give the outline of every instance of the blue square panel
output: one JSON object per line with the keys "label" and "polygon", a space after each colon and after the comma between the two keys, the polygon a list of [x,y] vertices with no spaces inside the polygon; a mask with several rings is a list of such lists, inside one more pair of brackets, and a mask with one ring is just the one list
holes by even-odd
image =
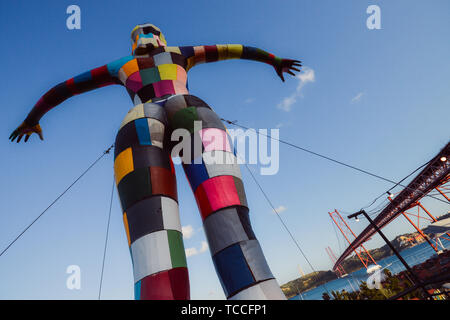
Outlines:
{"label": "blue square panel", "polygon": [[238,291],[253,284],[255,281],[249,268],[239,243],[237,243],[219,252],[213,256],[213,260],[215,267],[223,288],[227,297],[231,296]]}

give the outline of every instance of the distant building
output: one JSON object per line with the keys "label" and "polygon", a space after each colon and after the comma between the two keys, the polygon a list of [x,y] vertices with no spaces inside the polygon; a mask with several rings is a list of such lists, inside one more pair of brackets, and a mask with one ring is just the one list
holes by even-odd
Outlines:
{"label": "distant building", "polygon": [[415,235],[414,238],[417,243],[421,243],[425,241],[425,240],[422,235],[418,234],[419,235]]}

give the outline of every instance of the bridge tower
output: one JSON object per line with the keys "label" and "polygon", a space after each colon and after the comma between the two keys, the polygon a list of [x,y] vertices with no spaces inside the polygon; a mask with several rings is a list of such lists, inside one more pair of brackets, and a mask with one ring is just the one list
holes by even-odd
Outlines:
{"label": "bridge tower", "polygon": [[[332,212],[327,212],[340,231],[343,235],[347,242],[351,245],[351,240],[357,239],[355,234],[344,220],[338,211],[336,209]],[[378,265],[373,258],[362,244],[358,247],[352,247],[352,249],[355,253],[363,265],[367,269],[370,264]]]}

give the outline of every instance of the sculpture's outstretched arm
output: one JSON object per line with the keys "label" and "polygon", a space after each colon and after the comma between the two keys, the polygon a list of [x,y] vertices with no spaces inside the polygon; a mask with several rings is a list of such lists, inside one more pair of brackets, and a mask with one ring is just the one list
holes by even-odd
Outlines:
{"label": "sculpture's outstretched arm", "polygon": [[239,44],[226,44],[225,45],[195,46],[180,47],[180,50],[187,59],[188,62],[187,67],[188,70],[194,66],[201,63],[218,61],[232,59],[244,59],[262,62],[272,65],[275,69],[279,77],[284,81],[283,71],[295,76],[294,71],[301,71],[296,67],[301,67],[301,61],[288,59],[283,59],[261,49],[248,46],[244,46]]}
{"label": "sculpture's outstretched arm", "polygon": [[123,64],[127,62],[129,57],[125,57],[103,66],[88,71],[66,81],[60,83],[52,88],[41,97],[30,112],[22,124],[10,135],[9,139],[13,141],[17,138],[18,143],[25,134],[25,143],[32,133],[37,133],[42,141],[43,139],[42,130],[39,124],[40,119],[50,110],[72,96],[112,84],[120,84],[117,75],[118,71]]}

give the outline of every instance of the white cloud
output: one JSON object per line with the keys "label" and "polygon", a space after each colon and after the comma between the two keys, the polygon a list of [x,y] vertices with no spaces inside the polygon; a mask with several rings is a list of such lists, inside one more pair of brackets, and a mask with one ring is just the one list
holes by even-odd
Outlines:
{"label": "white cloud", "polygon": [[277,106],[277,108],[287,112],[291,111],[292,107],[292,105],[296,102],[298,98],[302,96],[302,90],[305,85],[310,82],[315,82],[315,73],[313,69],[306,67],[305,67],[302,72],[301,72],[294,77],[299,81],[299,82],[296,88],[296,91],[289,96],[284,98]]}
{"label": "white cloud", "polygon": [[302,70],[304,71],[299,73],[295,76],[300,80],[299,86],[298,84],[297,90],[301,90],[302,87],[308,82],[314,82],[315,80],[315,73],[313,69],[306,67]]}
{"label": "white cloud", "polygon": [[284,111],[289,112],[291,109],[293,104],[296,102],[297,98],[297,94],[295,93],[290,96],[283,99],[276,107]]}
{"label": "white cloud", "polygon": [[190,257],[193,256],[206,252],[208,249],[208,245],[206,241],[203,241],[202,240],[200,249],[194,248],[196,247],[187,248],[185,249],[186,257]]}
{"label": "white cloud", "polygon": [[359,102],[364,94],[364,92],[361,92],[359,93],[351,99],[351,103],[355,103]]}
{"label": "white cloud", "polygon": [[182,229],[183,238],[186,239],[188,239],[192,237],[194,233],[194,230],[192,226],[190,225],[186,225],[188,226],[183,226]]}
{"label": "white cloud", "polygon": [[248,104],[249,104],[255,101],[255,98],[247,98],[244,102]]}
{"label": "white cloud", "polygon": [[207,251],[208,249],[208,245],[206,241],[202,241],[200,251],[198,252],[202,253]]}
{"label": "white cloud", "polygon": [[279,207],[275,208],[274,213],[278,213],[279,214],[287,210],[287,208],[285,206],[281,205]]}
{"label": "white cloud", "polygon": [[198,254],[198,252],[196,248],[194,247],[190,248],[187,248],[185,249],[186,257],[190,257]]}

